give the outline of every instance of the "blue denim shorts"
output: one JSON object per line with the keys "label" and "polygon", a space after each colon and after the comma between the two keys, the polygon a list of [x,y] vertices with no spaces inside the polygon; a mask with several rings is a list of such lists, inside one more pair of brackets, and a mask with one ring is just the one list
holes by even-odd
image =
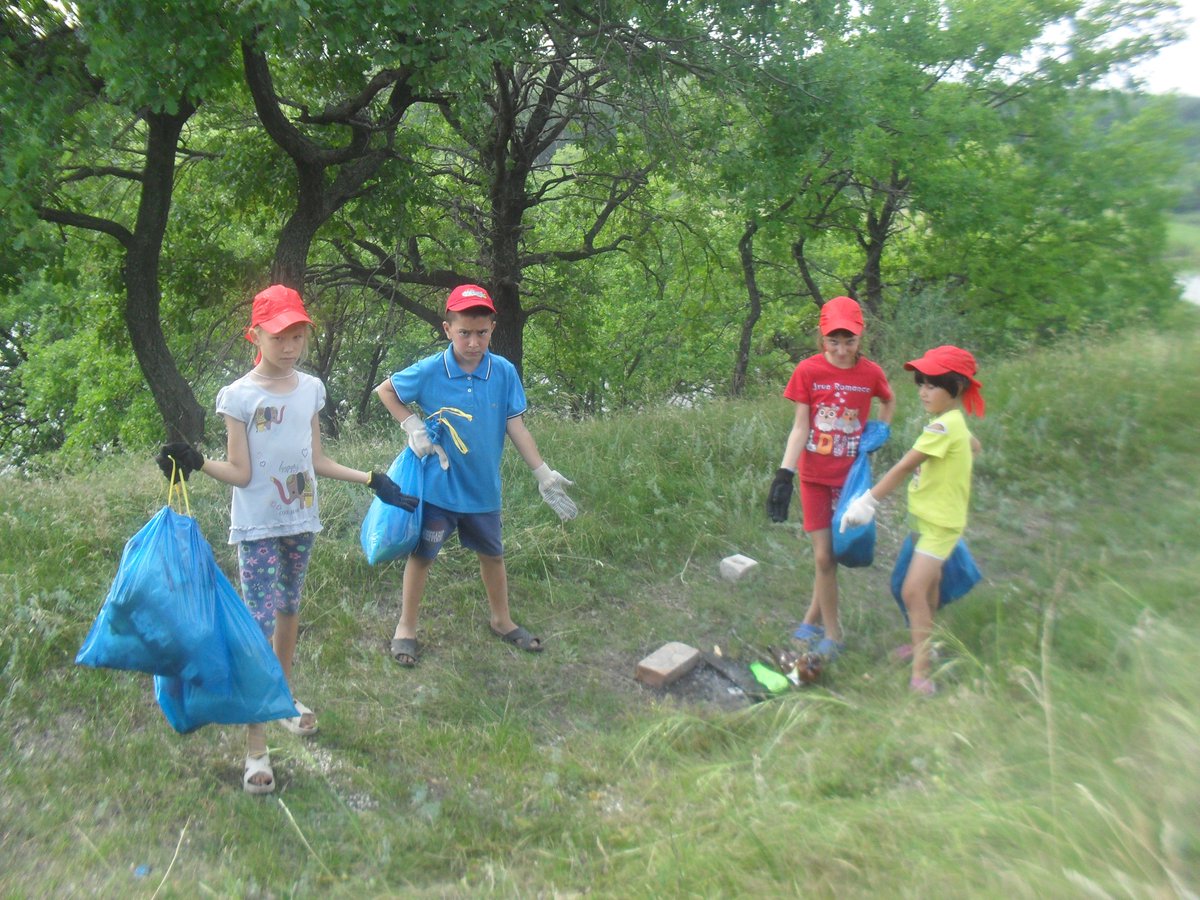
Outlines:
{"label": "blue denim shorts", "polygon": [[457,529],[462,546],[481,555],[499,557],[504,555],[501,534],[501,517],[499,511],[483,513],[461,513],[447,510],[426,501],[424,508],[420,539],[412,554],[428,559],[435,559],[444,543]]}

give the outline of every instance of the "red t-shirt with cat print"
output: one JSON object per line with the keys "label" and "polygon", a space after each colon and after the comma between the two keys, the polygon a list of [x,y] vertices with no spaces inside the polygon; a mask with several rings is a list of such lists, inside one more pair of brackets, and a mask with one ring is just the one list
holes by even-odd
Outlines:
{"label": "red t-shirt with cat print", "polygon": [[880,365],[861,356],[850,369],[841,369],[830,364],[822,352],[803,360],[797,365],[783,393],[790,400],[808,405],[810,413],[809,439],[796,464],[800,480],[835,486],[842,485],[857,454],[863,428],[869,416],[872,399],[877,397],[885,403],[894,397],[887,378]]}

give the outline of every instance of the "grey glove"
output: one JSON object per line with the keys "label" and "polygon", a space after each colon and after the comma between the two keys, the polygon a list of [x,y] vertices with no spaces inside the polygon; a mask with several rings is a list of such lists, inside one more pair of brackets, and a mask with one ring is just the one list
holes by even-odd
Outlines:
{"label": "grey glove", "polygon": [[445,450],[439,445],[434,443],[429,436],[425,422],[420,416],[413,414],[401,422],[401,426],[408,436],[408,445],[419,458],[423,458],[431,452],[438,455],[441,467],[444,471],[449,469],[449,462]]}
{"label": "grey glove", "polygon": [[578,512],[577,506],[566,493],[564,488],[575,484],[544,463],[533,471],[533,475],[538,479],[539,491],[543,499],[559,517],[563,521],[567,521],[575,517]]}

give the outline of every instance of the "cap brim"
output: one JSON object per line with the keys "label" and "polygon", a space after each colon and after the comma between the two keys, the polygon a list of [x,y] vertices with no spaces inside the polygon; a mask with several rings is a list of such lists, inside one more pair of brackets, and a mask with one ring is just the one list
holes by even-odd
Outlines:
{"label": "cap brim", "polygon": [[862,323],[852,320],[840,318],[825,322],[821,326],[821,331],[824,336],[838,330],[845,330],[857,335],[861,334],[863,329]]}
{"label": "cap brim", "polygon": [[288,310],[259,323],[258,326],[270,333],[275,334],[297,323],[304,323],[312,325],[311,319],[301,311],[293,310]]}
{"label": "cap brim", "polygon": [[924,358],[910,361],[904,364],[904,369],[912,371],[917,371],[927,375],[939,375],[948,373],[954,370],[942,364],[929,361]]}

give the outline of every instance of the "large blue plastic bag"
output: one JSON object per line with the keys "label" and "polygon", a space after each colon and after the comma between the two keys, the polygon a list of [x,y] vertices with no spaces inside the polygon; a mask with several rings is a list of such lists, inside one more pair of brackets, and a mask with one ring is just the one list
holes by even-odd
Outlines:
{"label": "large blue plastic bag", "polygon": [[127,542],[111,589],[76,657],[77,664],[174,676],[216,690],[227,690],[230,676],[229,654],[210,650],[218,625],[212,600],[220,570],[206,563],[213,555],[195,520],[165,505]]}
{"label": "large blue plastic bag", "polygon": [[424,466],[427,459],[433,459],[433,453],[424,459],[418,458],[409,447],[396,457],[387,473],[403,492],[418,497],[418,506],[411,512],[385,503],[377,497],[373,499],[363,520],[360,532],[360,543],[368,561],[371,565],[392,560],[409,555],[419,542],[424,503],[423,498]]}
{"label": "large blue plastic bag", "polygon": [[[981,580],[982,575],[964,540],[960,539],[950,555],[944,562],[939,590],[939,608],[965,595]],[[891,577],[891,591],[907,623],[908,615],[902,596],[902,588],[914,550],[914,540],[910,532],[900,550]]]}
{"label": "large blue plastic bag", "polygon": [[219,567],[195,520],[167,506],[162,509],[127,543],[112,589],[76,658],[78,664],[148,672],[155,676],[156,696],[170,724],[184,734],[210,722],[240,724],[297,716],[283,671],[266,637]]}
{"label": "large blue plastic bag", "polygon": [[215,590],[212,598],[216,612],[217,629],[214,634],[213,652],[226,652],[230,662],[230,677],[225,691],[210,690],[208,686],[174,676],[156,675],[154,681],[156,698],[169,723],[180,733],[187,733],[207,724],[245,724],[298,716],[285,676],[276,656],[262,631],[232,585],[218,568],[209,549],[209,563],[215,571]]}
{"label": "large blue plastic bag", "polygon": [[836,563],[848,567],[862,567],[870,565],[873,561],[876,538],[876,528],[874,520],[859,526],[840,531],[841,522],[847,508],[853,500],[871,487],[873,483],[869,459],[869,455],[883,445],[890,436],[890,426],[882,421],[870,420],[864,426],[857,454],[841,490],[832,523],[833,550]]}

